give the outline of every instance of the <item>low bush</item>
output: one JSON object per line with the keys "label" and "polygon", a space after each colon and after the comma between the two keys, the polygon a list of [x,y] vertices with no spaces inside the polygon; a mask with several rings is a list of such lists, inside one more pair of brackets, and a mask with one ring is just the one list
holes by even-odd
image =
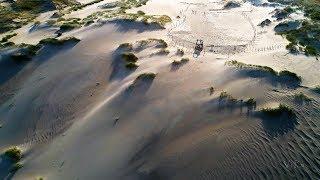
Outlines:
{"label": "low bush", "polygon": [[138,61],[138,58],[135,54],[131,53],[124,53],[120,56],[127,62],[131,62],[134,63]]}
{"label": "low bush", "polygon": [[134,69],[138,68],[138,65],[133,62],[130,62],[126,64],[125,67],[130,70],[134,70]]}
{"label": "low bush", "polygon": [[5,151],[4,155],[11,159],[12,161],[17,162],[22,158],[22,154],[21,150],[17,147],[13,147],[11,148],[6,151]]}
{"label": "low bush", "polygon": [[272,117],[279,117],[284,115],[288,117],[294,117],[296,116],[294,110],[291,108],[285,105],[281,104],[276,108],[265,108],[260,111],[265,115]]}
{"label": "low bush", "polygon": [[301,92],[299,93],[294,95],[294,99],[297,101],[302,102],[311,102],[312,100],[313,99],[309,97]]}

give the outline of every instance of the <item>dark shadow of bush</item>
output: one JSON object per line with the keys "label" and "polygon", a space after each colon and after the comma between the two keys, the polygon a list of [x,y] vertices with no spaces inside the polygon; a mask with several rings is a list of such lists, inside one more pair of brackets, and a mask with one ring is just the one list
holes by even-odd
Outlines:
{"label": "dark shadow of bush", "polygon": [[297,116],[295,114],[294,110],[289,107],[284,105],[280,105],[279,107],[275,108],[268,108],[264,109],[259,112],[257,112],[257,116],[261,118],[262,120],[262,125],[267,135],[273,138],[279,136],[284,135],[289,132],[294,130],[297,124],[298,124],[297,120]]}

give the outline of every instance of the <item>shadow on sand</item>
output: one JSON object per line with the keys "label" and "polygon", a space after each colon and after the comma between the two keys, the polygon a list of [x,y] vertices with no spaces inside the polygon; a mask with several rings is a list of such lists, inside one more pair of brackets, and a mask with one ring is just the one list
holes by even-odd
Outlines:
{"label": "shadow on sand", "polygon": [[127,69],[125,66],[125,61],[122,59],[121,54],[121,53],[125,52],[123,48],[118,48],[112,55],[111,72],[109,79],[110,80],[122,80],[135,71],[133,70],[135,69]]}
{"label": "shadow on sand", "polygon": [[131,20],[120,19],[116,20],[108,21],[108,23],[116,24],[114,25],[116,26],[118,31],[124,33],[130,31],[136,31],[139,33],[141,33],[147,31],[155,31],[164,29],[163,27],[158,24],[154,23],[148,24],[146,24],[142,22]]}
{"label": "shadow on sand", "polygon": [[261,118],[263,128],[269,137],[273,138],[284,135],[289,132],[293,131],[297,125],[298,124],[297,119],[297,117],[288,116],[287,114],[282,114],[281,116],[277,117],[264,115],[258,112],[257,115],[257,117]]}
{"label": "shadow on sand", "polygon": [[279,86],[283,88],[295,89],[301,86],[301,80],[296,78],[284,75],[285,76],[280,76],[266,71],[253,69],[241,69],[243,70],[239,71],[241,76],[246,77],[257,78],[261,78],[265,79],[268,83],[275,87],[279,87]]}
{"label": "shadow on sand", "polygon": [[7,156],[3,155],[1,155],[0,158],[0,179],[3,180],[11,180],[13,177],[16,171],[13,171],[12,168],[14,164]]}
{"label": "shadow on sand", "polygon": [[5,52],[4,51],[0,60],[0,85],[4,84],[5,83],[16,75],[21,71],[23,70],[25,66],[33,62],[33,66],[29,69],[31,70],[36,68],[43,63],[49,60],[53,57],[61,52],[66,51],[74,47],[77,43],[73,42],[68,42],[63,45],[58,46],[52,45],[46,45],[37,53],[39,54],[35,56],[31,59],[27,61],[16,61],[11,58],[10,55],[18,51]]}

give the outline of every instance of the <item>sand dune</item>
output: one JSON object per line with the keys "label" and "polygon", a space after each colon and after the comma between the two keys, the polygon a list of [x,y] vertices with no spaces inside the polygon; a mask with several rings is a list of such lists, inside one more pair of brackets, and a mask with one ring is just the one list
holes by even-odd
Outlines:
{"label": "sand dune", "polygon": [[[97,21],[90,25],[63,33],[61,38],[74,36],[82,40],[77,43],[70,43],[59,46],[51,45],[43,47],[30,62],[16,64],[5,56],[14,50],[5,49],[0,52],[0,150],[4,152],[8,148],[14,146],[21,148],[23,155],[21,162],[24,166],[15,173],[10,172],[9,166],[3,155],[0,158],[0,179],[35,179],[41,177],[52,180],[61,179],[147,179],[316,179],[320,178],[319,144],[320,132],[319,95],[310,89],[320,83],[318,67],[320,63],[313,57],[288,54],[285,48],[287,41],[274,33],[275,23],[263,28],[257,25],[267,18],[273,19],[271,13],[275,7],[254,6],[249,2],[241,3],[241,7],[212,12],[209,10],[223,8],[223,1],[173,1],[151,0],[144,6],[130,9],[129,13],[143,10],[146,14],[169,15],[173,21],[165,29],[139,22],[130,22],[121,20]],[[56,36],[54,27],[33,28],[31,23],[15,31],[19,34],[10,40],[17,44],[22,42],[36,44],[43,38]],[[271,74],[260,69],[240,68],[229,66],[226,62],[233,60],[254,65],[268,66],[277,72],[288,70],[301,76],[301,81],[284,79],[279,75]],[[292,108],[296,116],[281,122],[281,117],[273,118],[262,113],[262,109],[278,107],[281,103]],[[103,1],[66,15],[66,17],[85,17],[90,14],[101,10],[98,6],[110,1]],[[137,67],[128,70],[122,53],[132,53],[138,58],[134,62]],[[196,59],[193,54],[196,38],[204,39],[205,48]],[[312,101],[297,101],[296,97],[301,92]],[[40,21],[47,21],[54,12],[48,12],[39,17]],[[174,66],[173,62],[183,58],[190,58],[187,62]],[[141,74],[151,73],[154,78],[139,79]],[[254,98],[255,105],[245,104],[249,98]],[[203,16],[195,15],[194,11],[202,11],[208,14]],[[128,43],[124,49],[118,46],[124,43]],[[183,55],[177,53],[178,48],[184,51]],[[220,48],[210,51],[211,45]],[[85,3],[90,2],[85,0],[78,2]],[[237,51],[233,48],[241,46]]]}

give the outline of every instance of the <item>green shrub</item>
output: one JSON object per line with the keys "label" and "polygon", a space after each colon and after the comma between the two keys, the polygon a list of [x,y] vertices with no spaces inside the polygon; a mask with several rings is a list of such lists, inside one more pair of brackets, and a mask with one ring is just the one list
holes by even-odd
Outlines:
{"label": "green shrub", "polygon": [[120,44],[118,48],[121,49],[125,49],[123,48],[130,50],[134,49],[133,48],[133,45],[130,43],[122,43],[124,44]]}
{"label": "green shrub", "polygon": [[247,64],[233,60],[234,61],[229,61],[225,63],[230,66],[234,66],[238,68],[256,69],[259,70],[271,73],[271,74],[275,75],[279,74],[276,71],[271,68],[267,66],[263,66],[257,65]]}
{"label": "green shrub", "polygon": [[176,61],[176,60],[172,62],[173,67],[174,66],[178,66],[186,63],[189,62],[189,58],[183,58],[179,61]]}
{"label": "green shrub", "polygon": [[291,78],[297,81],[301,82],[301,77],[299,76],[295,73],[285,70],[283,71],[281,71],[277,74],[281,77],[286,77],[286,76]]}
{"label": "green shrub", "polygon": [[40,41],[39,44],[55,45],[63,45],[65,43],[70,42],[74,42],[76,43],[80,41],[81,40],[74,37],[68,37],[70,38],[59,39],[61,40],[54,38],[47,38]]}
{"label": "green shrub", "polygon": [[130,62],[128,63],[124,66],[128,69],[133,70],[139,67],[138,66],[138,65],[133,62]]}
{"label": "green shrub", "polygon": [[156,75],[155,73],[142,73],[144,74],[140,74],[136,79],[137,80],[151,80],[155,79]]}
{"label": "green shrub", "polygon": [[314,89],[313,87],[313,91],[319,94],[320,94],[320,85],[318,87],[317,85]]}
{"label": "green shrub", "polygon": [[6,151],[5,151],[4,155],[10,158],[12,161],[17,162],[22,158],[22,154],[21,150],[17,147],[13,147],[11,148]]}
{"label": "green shrub", "polygon": [[16,173],[15,172],[17,171],[23,167],[24,166],[20,163],[16,163],[11,167],[10,172]]}
{"label": "green shrub", "polygon": [[226,62],[227,65],[234,66],[238,68],[245,69],[254,69],[267,72],[278,77],[288,77],[299,82],[301,82],[301,77],[299,76],[295,73],[285,70],[278,72],[277,72],[271,68],[267,66],[263,66],[257,65],[247,64],[233,60],[234,61],[230,61]]}
{"label": "green shrub", "polygon": [[2,43],[6,42],[11,38],[17,35],[17,33],[13,33],[13,34],[6,35],[5,38],[4,36],[0,42]]}
{"label": "green shrub", "polygon": [[145,15],[145,12],[144,12],[140,10],[136,12],[138,13],[137,14],[142,16]]}
{"label": "green shrub", "polygon": [[220,93],[219,99],[220,101],[223,100],[227,100],[229,102],[233,102],[233,103],[237,102],[237,99],[233,97],[233,96],[229,94],[225,91],[224,91]]}
{"label": "green shrub", "polygon": [[121,55],[123,59],[127,62],[131,62],[134,63],[138,61],[138,58],[135,54],[131,53],[124,53]]}
{"label": "green shrub", "polygon": [[245,105],[250,106],[255,106],[256,104],[256,100],[253,98],[248,99],[246,102],[245,100]]}
{"label": "green shrub", "polygon": [[307,45],[305,48],[305,54],[308,56],[318,56],[319,54],[319,53],[316,48],[310,45]]}
{"label": "green shrub", "polygon": [[296,116],[294,110],[291,108],[285,105],[281,104],[280,103],[279,107],[275,108],[265,108],[261,110],[262,113],[268,116],[273,117],[279,117],[283,115],[285,115],[289,117],[294,117]]}
{"label": "green shrub", "polygon": [[294,99],[297,101],[302,102],[308,102],[312,101],[312,99],[301,92],[299,93],[294,95]]}
{"label": "green shrub", "polygon": [[64,31],[68,31],[78,28],[82,27],[81,26],[79,23],[69,22],[65,22],[67,23],[63,23],[60,27],[60,30]]}
{"label": "green shrub", "polygon": [[185,53],[183,49],[177,49],[177,50],[176,54],[180,56],[183,56]]}
{"label": "green shrub", "polygon": [[287,46],[286,44],[286,49],[291,53],[298,53],[299,51],[297,47],[294,43],[290,42]]}

